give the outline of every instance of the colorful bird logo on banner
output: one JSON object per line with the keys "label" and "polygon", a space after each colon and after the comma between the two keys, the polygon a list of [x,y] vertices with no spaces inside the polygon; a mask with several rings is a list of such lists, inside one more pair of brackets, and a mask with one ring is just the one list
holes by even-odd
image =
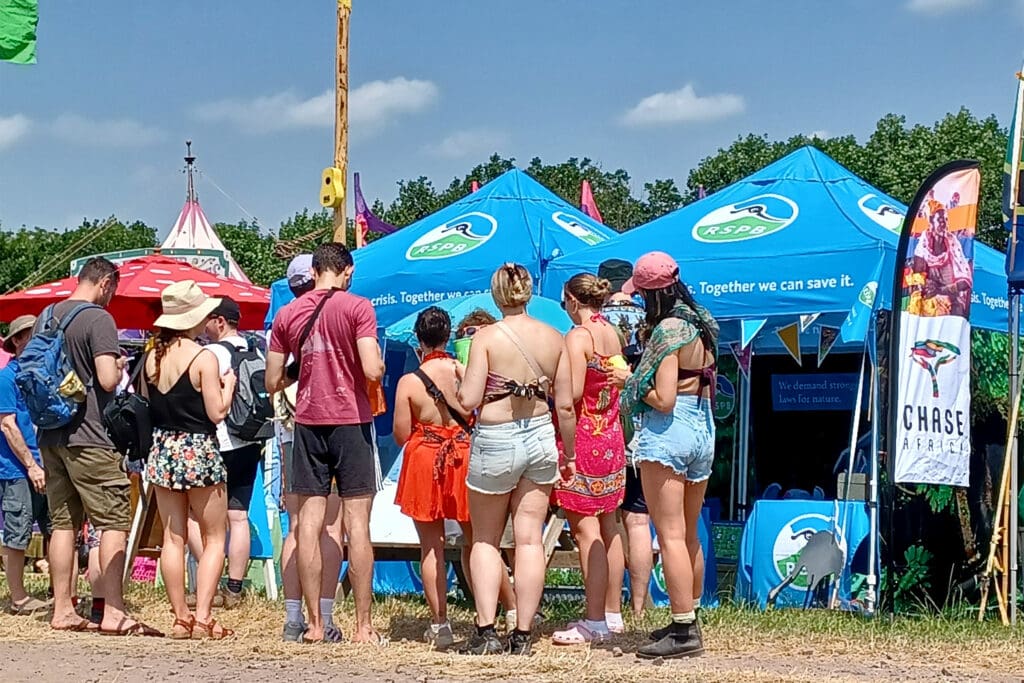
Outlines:
{"label": "colorful bird logo on banner", "polygon": [[940,398],[938,380],[938,370],[941,366],[954,362],[961,352],[959,347],[951,343],[932,339],[915,342],[909,355],[913,361],[929,373],[932,383],[933,398]]}

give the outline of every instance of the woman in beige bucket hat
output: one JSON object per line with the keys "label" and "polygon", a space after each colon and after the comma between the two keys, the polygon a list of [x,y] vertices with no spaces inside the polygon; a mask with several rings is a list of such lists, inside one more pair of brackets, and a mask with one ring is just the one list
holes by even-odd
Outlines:
{"label": "woman in beige bucket hat", "polygon": [[[157,329],[154,349],[145,357],[145,381],[154,429],[152,449],[142,476],[155,488],[157,502],[164,529],[160,568],[175,618],[171,638],[199,638],[223,639],[234,632],[217,624],[211,615],[212,603],[223,568],[227,518],[226,473],[216,437],[216,424],[226,418],[237,380],[232,372],[221,375],[216,357],[195,341],[221,299],[208,297],[194,281],[188,280],[168,285],[161,294],[163,314],[154,322]],[[190,508],[200,527],[205,548],[197,572],[197,601],[194,616],[187,606],[184,588],[186,525]]]}

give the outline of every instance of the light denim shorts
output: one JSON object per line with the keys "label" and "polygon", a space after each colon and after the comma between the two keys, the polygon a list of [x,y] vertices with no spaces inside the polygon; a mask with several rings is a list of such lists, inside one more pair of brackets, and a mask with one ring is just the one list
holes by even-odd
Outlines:
{"label": "light denim shorts", "polygon": [[473,435],[466,487],[474,491],[487,494],[503,494],[511,492],[524,477],[539,485],[553,484],[560,478],[554,426],[549,414],[498,425],[477,425]]}
{"label": "light denim shorts", "polygon": [[643,414],[634,457],[636,462],[654,462],[670,468],[688,481],[701,482],[710,478],[714,457],[715,435],[714,419],[710,400],[706,397],[679,395],[672,413],[667,414],[652,409]]}

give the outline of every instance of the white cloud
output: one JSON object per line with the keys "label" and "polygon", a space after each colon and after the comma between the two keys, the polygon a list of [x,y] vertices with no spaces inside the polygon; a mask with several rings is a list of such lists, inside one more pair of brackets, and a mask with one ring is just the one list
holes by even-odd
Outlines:
{"label": "white cloud", "polygon": [[386,123],[397,115],[422,111],[437,102],[439,92],[438,87],[432,81],[409,79],[399,77],[386,81],[373,81],[362,85],[349,93],[349,124],[365,124]]}
{"label": "white cloud", "polygon": [[[192,111],[193,116],[202,121],[228,123],[248,133],[262,134],[289,129],[333,126],[335,118],[335,99],[333,89],[304,99],[291,90],[249,100],[227,99],[200,105]],[[350,126],[375,127],[386,124],[399,115],[421,111],[434,103],[438,96],[438,87],[431,81],[398,77],[385,81],[372,81],[350,91],[348,103]]]}
{"label": "white cloud", "polygon": [[165,137],[164,131],[157,127],[149,126],[132,119],[112,119],[106,120],[90,119],[74,114],[63,114],[53,121],[50,127],[52,134],[68,143],[86,146],[119,147],[138,147],[150,145],[162,141]]}
{"label": "white cloud", "polygon": [[906,7],[909,10],[916,13],[936,16],[952,12],[968,9],[982,5],[985,0],[908,0]]}
{"label": "white cloud", "polygon": [[487,129],[470,129],[451,133],[436,144],[424,146],[424,151],[431,155],[444,158],[455,159],[494,153],[507,144],[508,136],[504,132]]}
{"label": "white cloud", "polygon": [[711,121],[735,115],[744,111],[745,103],[742,96],[734,94],[724,93],[701,96],[697,95],[692,84],[688,84],[682,88],[674,91],[656,93],[646,97],[625,113],[622,118],[622,124],[629,126],[641,126]]}
{"label": "white cloud", "polygon": [[31,120],[26,116],[22,114],[16,114],[6,117],[0,115],[0,149],[10,146],[14,144],[28,133],[32,125]]}

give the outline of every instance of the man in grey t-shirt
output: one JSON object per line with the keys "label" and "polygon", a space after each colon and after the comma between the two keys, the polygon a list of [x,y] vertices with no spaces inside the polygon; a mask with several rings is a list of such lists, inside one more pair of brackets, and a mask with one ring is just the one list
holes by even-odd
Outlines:
{"label": "man in grey t-shirt", "polygon": [[50,627],[56,630],[85,631],[93,627],[76,613],[72,601],[74,582],[73,570],[76,534],[81,530],[86,514],[95,529],[100,532],[100,577],[93,585],[105,602],[100,631],[113,634],[159,635],[155,631],[127,616],[124,610],[122,586],[127,535],[131,525],[130,483],[124,468],[122,456],[115,451],[102,422],[103,409],[108,405],[122,376],[124,361],[120,354],[116,327],[113,318],[105,309],[117,289],[119,274],[115,265],[102,257],[89,259],[80,273],[77,287],[68,299],[53,306],[52,313],[57,322],[83,304],[89,306],[79,311],[65,331],[65,351],[75,371],[87,389],[86,399],[73,420],[64,428],[40,430],[38,438],[47,478],[46,491],[53,528],[49,559],[55,605]]}

